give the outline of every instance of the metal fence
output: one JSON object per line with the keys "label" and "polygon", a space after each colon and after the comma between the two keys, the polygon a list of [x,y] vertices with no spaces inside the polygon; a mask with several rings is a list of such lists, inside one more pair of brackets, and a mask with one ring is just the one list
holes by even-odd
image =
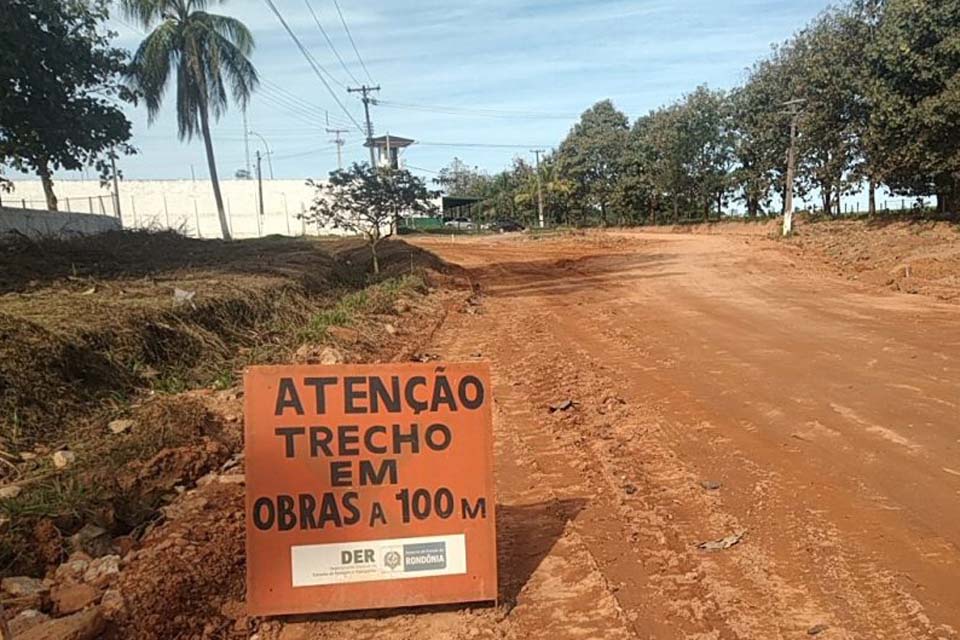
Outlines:
{"label": "metal fence", "polygon": [[[64,212],[93,214],[117,217],[115,198],[109,194],[97,194],[95,195],[62,197],[58,199],[58,210]],[[44,210],[48,209],[46,200],[29,199],[12,197],[6,194],[0,194],[0,206],[34,210]]]}
{"label": "metal fence", "polygon": [[[185,205],[171,205],[165,196],[160,198],[138,198],[133,195],[122,197],[119,208],[112,194],[62,197],[58,199],[58,211],[63,212],[100,215],[121,219],[124,229],[171,230],[193,238],[221,238],[222,234],[218,212],[200,197]],[[259,201],[226,197],[224,203],[227,226],[234,238],[250,238],[271,235],[301,236],[310,235],[328,235],[336,231],[306,221],[307,207],[305,202],[290,203],[285,197],[266,202],[263,213],[259,213]],[[0,205],[9,208],[42,212],[47,210],[46,200],[7,197],[0,200]]]}

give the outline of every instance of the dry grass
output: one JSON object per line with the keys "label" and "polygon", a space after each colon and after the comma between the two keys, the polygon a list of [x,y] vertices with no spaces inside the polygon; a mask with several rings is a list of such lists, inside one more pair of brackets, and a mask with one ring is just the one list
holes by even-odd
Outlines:
{"label": "dry grass", "polygon": [[[170,497],[174,482],[189,482],[218,465],[240,446],[239,435],[227,433],[213,414],[181,392],[196,387],[230,388],[246,364],[283,362],[304,342],[324,342],[329,326],[362,324],[366,317],[388,312],[400,296],[424,290],[423,269],[446,270],[436,257],[401,242],[388,242],[381,248],[382,278],[371,282],[369,251],[355,240],[269,239],[231,243],[191,240],[168,233],[118,233],[67,242],[17,242],[0,247],[0,350],[0,482],[18,482],[24,489],[18,498],[0,501],[0,515],[10,518],[7,532],[0,537],[0,572],[39,572],[59,554],[58,540],[90,521],[122,535],[155,517],[158,507]],[[66,445],[77,454],[77,464],[64,471],[54,471],[49,463],[52,450]],[[119,437],[105,432],[109,419],[133,414],[138,429]],[[191,300],[175,300],[175,290],[194,292]],[[43,532],[55,532],[53,543],[38,544]],[[22,453],[38,455],[32,462],[21,462]]]}
{"label": "dry grass", "polygon": [[[113,233],[75,241],[19,242],[0,246],[0,289],[8,292],[0,297],[0,448],[15,453],[70,429],[70,421],[93,405],[121,404],[145,387],[167,394],[212,381],[227,384],[239,349],[251,362],[281,358],[309,321],[345,293],[368,284],[369,252],[356,241],[271,238],[231,243],[187,239],[170,233]],[[436,257],[397,241],[384,246],[385,279],[421,267],[442,268]],[[177,290],[193,296],[188,300],[177,300]]]}

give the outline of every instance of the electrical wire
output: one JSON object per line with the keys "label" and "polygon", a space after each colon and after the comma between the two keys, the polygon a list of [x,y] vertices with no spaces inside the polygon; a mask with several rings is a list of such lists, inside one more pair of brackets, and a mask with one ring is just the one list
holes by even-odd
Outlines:
{"label": "electrical wire", "polygon": [[309,0],[304,0],[305,3],[317,26],[327,43],[329,47],[339,62],[341,66],[346,73],[353,81],[357,85],[361,84],[360,82],[349,69],[340,55],[326,31],[323,27]]}
{"label": "electrical wire", "polygon": [[375,84],[375,83],[364,62],[360,54],[337,0],[333,0],[336,9],[349,40],[358,60],[363,70],[371,84]]}
{"label": "electrical wire", "polygon": [[269,94],[261,93],[258,98],[275,108],[284,111],[286,115],[315,129],[322,130],[324,124],[322,115],[299,109],[288,104]]}
{"label": "electrical wire", "polygon": [[382,100],[377,100],[378,106],[404,110],[421,111],[451,115],[474,115],[480,117],[515,119],[552,119],[565,120],[578,119],[580,115],[539,112],[529,112],[448,106],[416,104]]}
{"label": "electrical wire", "polygon": [[329,111],[318,105],[313,104],[299,97],[277,84],[262,78],[260,89],[262,93],[265,89],[273,98],[283,103],[288,107],[296,111],[301,115],[304,115],[312,119],[319,118],[324,118],[324,125],[331,122],[338,125],[350,125],[347,120],[330,115]]}
{"label": "electrical wire", "polygon": [[[336,155],[336,145],[328,145],[330,146],[318,147],[313,149],[273,156],[273,160],[283,160],[309,156],[314,155]],[[345,147],[354,147],[358,145],[345,145]]]}
{"label": "electrical wire", "polygon": [[321,72],[322,68],[313,58],[290,27],[272,0],[264,0],[268,5],[277,17],[291,38],[295,43],[317,76],[321,81],[331,96],[337,104],[353,123],[359,131],[364,132],[364,128],[360,124],[346,108],[324,77],[323,72],[330,73],[325,71]]}
{"label": "electrical wire", "polygon": [[437,175],[440,175],[441,172],[425,168],[415,166],[408,164],[405,165],[406,168],[424,172]]}
{"label": "electrical wire", "polygon": [[506,148],[527,149],[549,147],[548,145],[527,144],[529,145],[507,144],[485,143],[459,142],[435,142],[417,141],[416,145],[427,146],[454,147],[459,148]]}

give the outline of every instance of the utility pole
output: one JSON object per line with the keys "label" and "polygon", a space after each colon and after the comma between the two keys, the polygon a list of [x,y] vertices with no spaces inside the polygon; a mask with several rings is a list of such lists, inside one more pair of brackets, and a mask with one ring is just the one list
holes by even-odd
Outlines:
{"label": "utility pole", "polygon": [[254,131],[250,130],[248,133],[251,135],[257,136],[262,142],[265,148],[268,165],[270,173],[270,179],[273,180],[274,178],[274,174],[272,164],[272,152],[267,141],[264,136]]}
{"label": "utility pole", "polygon": [[119,190],[119,182],[116,164],[116,156],[115,147],[112,147],[110,154],[113,183],[115,213],[120,222],[121,230],[123,226]]}
{"label": "utility pole", "polygon": [[802,99],[797,99],[782,103],[787,109],[787,113],[791,116],[790,133],[790,141],[787,160],[787,171],[785,189],[785,202],[783,228],[783,237],[789,236],[793,230],[794,198],[794,186],[796,167],[796,145],[800,116],[802,112],[802,106],[806,101]]}
{"label": "utility pole", "polygon": [[256,169],[258,184],[258,192],[259,214],[262,218],[264,215],[264,202],[263,195],[262,172],[261,168],[262,160],[262,155],[258,149],[256,152]]}
{"label": "utility pole", "polygon": [[539,226],[542,230],[545,226],[544,213],[544,208],[541,177],[540,172],[540,154],[545,152],[541,149],[536,149],[531,151],[535,154],[536,160],[536,174],[537,188],[538,204]]}
{"label": "utility pole", "polygon": [[249,139],[249,131],[246,107],[242,111],[242,120],[244,132],[245,160],[245,166],[247,178],[249,178],[251,171]]}
{"label": "utility pole", "polygon": [[372,169],[376,167],[376,161],[372,142],[373,134],[373,126],[371,120],[369,107],[371,103],[375,104],[375,100],[368,95],[372,92],[380,92],[380,85],[372,87],[366,85],[362,85],[358,88],[348,88],[347,91],[351,93],[361,93],[365,111],[366,126],[367,132],[367,144],[370,150],[370,160]]}
{"label": "utility pole", "polygon": [[342,134],[348,133],[349,130],[345,129],[327,128],[325,132],[335,135],[335,139],[330,141],[337,145],[338,169],[342,170],[343,167],[342,162],[342,149],[346,141],[342,138]]}

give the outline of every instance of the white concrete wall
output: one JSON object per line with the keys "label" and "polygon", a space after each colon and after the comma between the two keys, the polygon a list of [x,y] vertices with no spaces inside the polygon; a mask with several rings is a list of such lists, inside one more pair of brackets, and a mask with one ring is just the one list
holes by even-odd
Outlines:
{"label": "white concrete wall", "polygon": [[0,238],[11,232],[18,232],[33,238],[48,237],[67,237],[79,235],[90,235],[107,231],[120,229],[119,221],[113,217],[80,213],[60,212],[4,207],[0,207]]}
{"label": "white concrete wall", "polygon": [[[124,228],[173,228],[193,237],[215,238],[221,236],[211,184],[207,181],[176,180],[177,181],[120,181],[120,205]],[[223,180],[220,185],[232,233],[237,238],[254,237],[271,234],[293,235],[342,234],[342,231],[305,224],[296,217],[302,211],[308,210],[314,198],[314,190],[302,180],[263,180],[265,216],[257,217],[257,182],[253,180]],[[107,214],[114,215],[112,195],[109,188],[102,188],[97,180],[58,180],[54,185],[60,209],[86,213],[99,213],[102,207]],[[14,181],[14,193],[0,194],[4,206],[19,207],[25,202],[28,208],[46,208],[40,181]]]}

